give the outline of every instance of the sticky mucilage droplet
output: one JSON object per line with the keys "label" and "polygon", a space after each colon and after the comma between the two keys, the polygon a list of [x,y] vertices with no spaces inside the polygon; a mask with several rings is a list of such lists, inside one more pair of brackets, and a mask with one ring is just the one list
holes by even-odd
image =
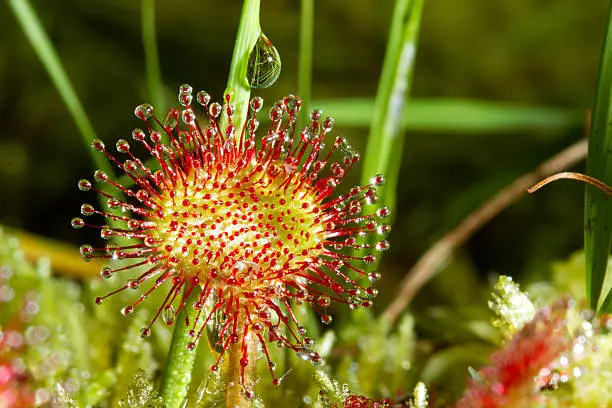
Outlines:
{"label": "sticky mucilage droplet", "polygon": [[249,56],[246,79],[251,88],[267,88],[274,84],[280,75],[281,69],[281,61],[280,56],[277,50],[270,40],[261,32]]}

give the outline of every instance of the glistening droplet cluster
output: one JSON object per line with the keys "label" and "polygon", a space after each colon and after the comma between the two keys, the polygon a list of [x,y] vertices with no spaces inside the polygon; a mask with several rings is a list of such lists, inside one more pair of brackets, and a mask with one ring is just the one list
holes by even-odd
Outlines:
{"label": "glistening droplet cluster", "polygon": [[[97,170],[93,176],[99,187],[84,179],[77,182],[80,190],[95,191],[105,199],[107,208],[99,210],[87,203],[80,208],[83,216],[72,220],[73,228],[89,227],[98,229],[105,243],[101,246],[83,245],[80,252],[85,259],[129,260],[101,269],[102,278],[120,275],[125,283],[113,292],[96,299],[97,304],[117,292],[129,289],[140,291],[138,298],[120,311],[127,316],[153,292],[159,289],[168,293],[150,323],[140,333],[149,336],[153,324],[160,316],[166,324],[174,323],[178,312],[186,306],[198,311],[195,321],[188,322],[195,342],[206,331],[221,359],[230,345],[250,339],[258,340],[267,359],[272,377],[276,379],[266,344],[270,342],[293,349],[303,359],[316,364],[321,360],[292,311],[292,304],[308,302],[320,315],[323,323],[328,324],[333,320],[327,310],[332,301],[349,304],[350,308],[371,307],[377,289],[361,286],[365,276],[374,282],[381,275],[368,269],[375,261],[377,252],[387,250],[390,244],[383,238],[391,228],[383,220],[390,215],[386,207],[364,211],[363,207],[377,202],[377,188],[385,182],[382,175],[375,175],[369,185],[353,187],[344,194],[334,195],[335,189],[360,158],[343,137],[337,137],[326,147],[334,121],[319,111],[312,112],[309,123],[301,130],[295,127],[302,100],[294,96],[287,96],[272,106],[269,112],[270,127],[259,137],[257,114],[263,107],[263,99],[256,97],[250,100],[246,124],[236,127],[231,93],[225,96],[223,105],[212,101],[206,92],[198,92],[194,98],[203,108],[203,118],[197,117],[190,85],[181,85],[179,92],[180,109],[171,109],[163,122],[154,114],[152,105],[144,104],[135,108],[135,115],[144,122],[143,129],[134,129],[131,138],[153,157],[153,165],[135,156],[128,140],[118,140],[114,154],[99,140],[92,141],[92,147],[103,154],[132,180],[130,186],[120,184],[103,171]],[[249,365],[245,346],[241,364]],[[102,222],[88,221],[97,216],[106,221]]]}

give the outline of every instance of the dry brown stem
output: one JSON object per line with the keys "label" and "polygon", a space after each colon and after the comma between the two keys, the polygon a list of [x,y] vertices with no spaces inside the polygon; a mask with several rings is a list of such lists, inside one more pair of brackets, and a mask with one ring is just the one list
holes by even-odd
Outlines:
{"label": "dry brown stem", "polygon": [[497,193],[464,219],[456,228],[445,235],[427,250],[402,281],[398,294],[382,315],[392,323],[409,304],[419,289],[437,273],[450,258],[457,247],[467,240],[481,227],[507,207],[517,201],[526,194],[528,189],[543,178],[559,172],[572,166],[584,159],[587,154],[588,142],[585,138],[580,140],[544,162],[532,172],[523,175]]}

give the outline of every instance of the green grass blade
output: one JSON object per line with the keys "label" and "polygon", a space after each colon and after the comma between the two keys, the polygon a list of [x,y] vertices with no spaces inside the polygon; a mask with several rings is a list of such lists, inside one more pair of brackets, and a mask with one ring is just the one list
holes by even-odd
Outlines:
{"label": "green grass blade", "polygon": [[[586,114],[583,110],[518,105],[502,102],[480,100],[445,98],[413,98],[403,109],[401,125],[405,130],[417,131],[487,133],[533,129],[564,129],[570,127],[581,126]],[[371,123],[374,110],[374,101],[370,99],[354,99],[321,100],[314,103],[316,108],[332,113],[337,122],[345,126],[365,127]]]}
{"label": "green grass blade", "polygon": [[301,129],[308,121],[311,108],[312,72],[313,38],[314,24],[314,0],[301,0],[300,29],[299,50],[298,73],[298,94],[302,100],[302,113],[298,118],[298,129]]}
{"label": "green grass blade", "polygon": [[612,313],[612,290],[610,290],[602,303],[600,309],[600,313],[604,314],[608,314]]}
{"label": "green grass blade", "polygon": [[[90,155],[97,169],[104,170],[111,179],[116,179],[115,173],[109,160],[104,155],[94,151],[91,147],[92,140],[97,138],[95,131],[77,95],[57,53],[35,11],[27,0],[9,0],[8,3],[24,33],[47,72],[81,133],[81,139]],[[119,199],[123,199],[123,192],[113,190],[110,185],[105,183],[99,187],[103,191],[112,194]],[[106,208],[106,199],[101,195],[99,195],[101,208]],[[118,221],[109,219],[107,223],[111,226],[120,226]],[[121,210],[108,208],[107,212],[119,215]],[[125,238],[116,238],[115,241],[120,244],[127,242]]]}
{"label": "green grass blade", "polygon": [[[247,80],[247,75],[249,56],[261,33],[259,20],[260,8],[260,0],[245,0],[243,6],[234,48],[227,84],[226,92],[231,91],[233,94],[231,103],[235,106],[235,111],[233,117],[234,124],[238,130],[242,128],[246,120],[251,92],[251,88]],[[227,119],[225,113],[223,113],[221,122],[221,128],[225,129]],[[240,131],[235,133],[239,135]]]}
{"label": "green grass blade", "polygon": [[27,0],[9,0],[8,3],[23,31],[54,84],[75,122],[81,134],[83,141],[97,168],[104,170],[109,176],[115,174],[109,162],[104,156],[93,151],[90,146],[92,140],[96,138],[94,129],[85,112],[66,72],[63,67],[59,57],[33,8]]}
{"label": "green grass blade", "polygon": [[[600,64],[597,91],[593,111],[589,141],[589,151],[587,159],[587,174],[608,184],[612,183],[612,35],[612,2],[609,11],[606,33]],[[593,309],[597,308],[605,276],[612,235],[612,203],[605,193],[587,184],[585,196],[585,233],[584,237],[585,245],[586,282],[588,306]]]}
{"label": "green grass blade", "polygon": [[142,0],[141,5],[141,19],[142,37],[145,60],[148,92],[153,106],[160,112],[165,112],[165,105],[162,79],[158,53],[155,20],[155,0]]}
{"label": "green grass blade", "polygon": [[393,15],[389,37],[388,45],[383,66],[381,78],[373,111],[365,158],[362,171],[362,184],[369,184],[371,176],[382,172],[387,178],[387,184],[380,192],[380,203],[393,208],[395,201],[395,192],[401,158],[403,108],[411,87],[414,64],[417,46],[423,0],[397,0]]}

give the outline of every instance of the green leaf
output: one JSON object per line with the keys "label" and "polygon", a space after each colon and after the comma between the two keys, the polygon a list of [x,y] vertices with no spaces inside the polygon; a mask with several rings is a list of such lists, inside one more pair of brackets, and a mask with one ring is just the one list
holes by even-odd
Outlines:
{"label": "green leaf", "polygon": [[[233,116],[234,124],[237,129],[241,129],[246,121],[248,111],[248,107],[251,91],[251,87],[247,81],[247,73],[249,57],[261,33],[259,20],[260,8],[260,0],[244,0],[230,68],[227,84],[226,92],[232,92],[232,103],[235,107],[235,111]],[[225,129],[227,117],[224,113],[221,122],[221,128]]]}
{"label": "green leaf", "polygon": [[423,0],[397,0],[392,19],[387,49],[376,99],[372,109],[370,130],[362,173],[362,184],[369,184],[371,177],[382,172],[387,178],[387,185],[380,192],[380,204],[392,207],[396,200],[396,188],[403,143],[402,121],[404,106],[412,84],[412,76],[417,46]]}
{"label": "green leaf", "polygon": [[155,21],[155,0],[142,0],[141,5],[141,22],[143,46],[146,66],[148,92],[154,107],[162,113],[165,108],[162,80],[157,47]]}
{"label": "green leaf", "polygon": [[311,106],[312,76],[312,63],[314,28],[314,0],[301,0],[300,25],[299,50],[298,73],[298,94],[302,100],[302,111],[305,113],[298,116],[298,129],[303,128],[307,123]]}
{"label": "green leaf", "polygon": [[[600,65],[597,91],[593,111],[587,161],[587,174],[608,184],[612,183],[612,157],[610,153],[612,149],[612,2],[608,14],[607,30]],[[587,184],[585,196],[585,249],[587,300],[590,308],[597,309],[605,276],[612,235],[612,204],[605,193]],[[606,301],[604,307],[609,310],[610,301]]]}
{"label": "green leaf", "polygon": [[[410,100],[403,110],[401,125],[405,130],[418,131],[487,133],[494,132],[503,132],[530,129],[562,129],[574,126],[580,126],[586,113],[581,110],[519,105],[504,102],[481,100],[446,98],[415,98]],[[314,103],[316,108],[332,113],[337,123],[346,126],[368,126],[372,119],[374,108],[374,100],[366,98],[353,98],[349,99],[325,100]]]}
{"label": "green leaf", "polygon": [[[46,70],[78,128],[81,134],[81,138],[96,167],[104,171],[111,179],[115,179],[115,174],[110,162],[107,157],[91,149],[91,142],[97,138],[95,131],[75,91],[67,73],[62,64],[60,58],[35,11],[27,0],[9,0],[8,3],[32,48]],[[99,187],[104,192],[109,193],[111,190],[109,185],[105,184]],[[107,200],[100,194],[100,203],[103,209]],[[109,219],[108,223],[111,227],[118,225],[117,221]],[[109,213],[117,215],[120,211],[117,209],[108,209]],[[119,192],[112,194],[119,199],[123,199],[123,194]],[[116,242],[121,243],[127,240],[117,237]]]}
{"label": "green leaf", "polygon": [[27,0],[9,0],[8,3],[35,53],[40,60],[47,72],[74,120],[80,132],[88,151],[92,153],[92,157],[97,167],[105,171],[109,176],[114,174],[112,167],[104,155],[97,154],[90,147],[91,140],[96,139],[95,130],[90,122],[54,47],[35,11]]}

